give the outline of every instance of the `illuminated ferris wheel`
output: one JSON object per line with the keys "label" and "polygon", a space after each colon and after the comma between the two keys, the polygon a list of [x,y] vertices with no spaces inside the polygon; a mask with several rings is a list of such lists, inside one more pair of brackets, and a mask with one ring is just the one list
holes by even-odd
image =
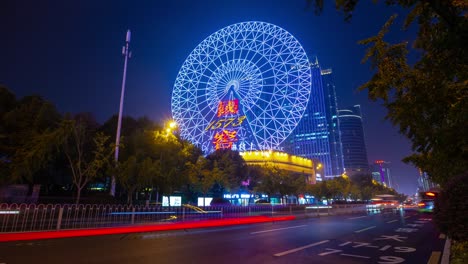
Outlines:
{"label": "illuminated ferris wheel", "polygon": [[311,76],[308,58],[300,43],[287,31],[277,26],[263,22],[243,22],[226,27],[214,33],[200,43],[190,54],[181,67],[174,85],[171,104],[173,117],[178,124],[182,137],[201,147],[206,154],[221,147],[243,151],[248,150],[267,150],[276,149],[288,137],[302,117],[307,105],[311,90]]}

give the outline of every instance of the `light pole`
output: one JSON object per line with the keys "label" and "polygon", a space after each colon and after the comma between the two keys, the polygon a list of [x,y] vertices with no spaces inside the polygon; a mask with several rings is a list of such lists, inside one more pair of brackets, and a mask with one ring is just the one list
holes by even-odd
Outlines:
{"label": "light pole", "polygon": [[[126,37],[126,45],[123,47],[122,52],[125,58],[124,62],[124,66],[122,84],[120,102],[118,120],[116,135],[115,157],[115,161],[117,164],[119,153],[120,135],[121,125],[122,119],[123,105],[125,90],[126,75],[127,65],[128,58],[132,55],[129,52],[129,46],[130,42],[131,34],[130,30],[127,30]],[[111,181],[110,195],[115,197],[115,190],[116,182],[115,177],[113,174]]]}

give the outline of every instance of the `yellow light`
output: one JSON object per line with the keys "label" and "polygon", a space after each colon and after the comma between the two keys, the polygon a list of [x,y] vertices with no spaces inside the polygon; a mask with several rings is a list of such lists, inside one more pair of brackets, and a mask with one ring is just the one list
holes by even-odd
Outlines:
{"label": "yellow light", "polygon": [[434,193],[430,192],[426,192],[426,195],[429,196],[433,197],[436,195]]}
{"label": "yellow light", "polygon": [[173,128],[177,127],[177,123],[175,121],[171,121],[169,124],[169,128],[173,129]]}
{"label": "yellow light", "polygon": [[168,127],[166,130],[167,133],[170,133],[171,131],[170,127],[169,129]]}

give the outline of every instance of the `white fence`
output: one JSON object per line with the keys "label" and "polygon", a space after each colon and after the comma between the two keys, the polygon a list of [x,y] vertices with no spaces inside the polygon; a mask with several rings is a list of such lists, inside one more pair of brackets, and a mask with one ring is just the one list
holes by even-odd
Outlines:
{"label": "white fence", "polygon": [[366,212],[366,205],[340,205],[332,206],[296,205],[279,205],[241,206],[227,206],[219,207],[213,206],[200,208],[188,205],[177,207],[145,206],[109,205],[74,204],[66,205],[41,204],[0,204],[0,232],[20,232],[54,230],[94,228],[125,226],[140,224],[154,224],[178,221],[184,221],[219,218],[228,218],[258,215],[292,215],[310,217],[325,215],[360,213]]}

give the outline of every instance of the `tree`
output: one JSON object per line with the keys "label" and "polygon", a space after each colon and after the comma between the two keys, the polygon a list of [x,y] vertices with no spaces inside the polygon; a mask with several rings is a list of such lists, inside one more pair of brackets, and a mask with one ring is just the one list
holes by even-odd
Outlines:
{"label": "tree", "polygon": [[466,193],[468,189],[468,173],[463,173],[465,174],[458,175],[452,178],[447,184],[447,188],[440,193],[435,201],[436,205],[434,211],[434,219],[441,232],[458,241],[468,241],[468,232],[466,224],[468,221],[468,207],[466,201]]}
{"label": "tree", "polygon": [[[208,193],[213,187],[215,183],[222,183],[223,179],[222,174],[216,163],[211,169],[209,163],[207,159],[202,156],[201,155],[195,164],[189,163],[189,177],[191,185],[194,187],[196,191],[202,193],[203,197],[206,197]],[[205,203],[205,199],[203,202]],[[205,204],[202,205],[205,206]]]}
{"label": "tree", "polygon": [[135,156],[131,156],[123,162],[119,163],[116,175],[118,183],[122,186],[127,193],[127,203],[132,205],[133,201],[133,195],[135,191],[145,186],[146,185],[150,184],[152,178],[156,173],[156,166],[151,158],[146,158],[139,162]]}
{"label": "tree", "polygon": [[192,154],[189,149],[192,149],[191,145],[184,141],[179,140],[174,134],[165,132],[155,131],[157,132],[153,132],[154,148],[154,153],[158,162],[156,163],[157,169],[157,174],[154,182],[160,192],[168,196],[172,195],[174,191],[178,191],[189,181],[186,168],[187,164],[187,160]]}
{"label": "tree", "polygon": [[76,203],[79,203],[82,189],[91,181],[99,176],[103,169],[108,165],[114,149],[112,145],[108,144],[109,137],[100,132],[94,133],[97,126],[93,119],[90,115],[84,115],[78,115],[73,119],[65,118],[58,129],[49,134],[45,134],[44,137],[50,140],[50,144],[54,144],[58,147],[59,151],[65,155],[68,161],[72,176],[73,183],[76,188]]}
{"label": "tree", "polygon": [[[368,90],[370,100],[382,100],[384,105],[388,110],[387,118],[395,125],[399,127],[400,132],[411,140],[414,153],[403,160],[410,162],[428,173],[433,181],[443,185],[452,176],[468,171],[468,133],[465,127],[468,122],[468,47],[468,2],[461,0],[392,0],[385,3],[390,6],[399,6],[409,10],[404,26],[405,30],[416,21],[418,29],[418,35],[412,46],[417,51],[418,59],[413,63],[408,62],[408,42],[391,44],[383,40],[397,16],[392,16],[376,36],[360,41],[360,44],[369,46],[362,62],[369,61],[374,74],[370,80],[361,86],[359,90]],[[346,20],[350,20],[359,0],[335,0],[336,8],[344,12]],[[313,2],[318,13],[323,9],[323,0],[308,0],[309,4]]]}
{"label": "tree", "polygon": [[[415,153],[403,160],[411,162],[428,173],[433,181],[444,184],[449,177],[468,170],[468,134],[464,128],[468,122],[468,55],[466,51],[467,41],[459,39],[458,33],[467,37],[466,30],[468,26],[466,19],[455,19],[456,24],[450,26],[439,17],[435,11],[418,4],[418,8],[413,11],[412,16],[418,16],[421,29],[414,46],[423,50],[422,57],[414,66],[410,66],[407,61],[408,50],[405,43],[392,44],[386,43],[383,39],[395,17],[389,20],[377,36],[369,38],[359,43],[369,45],[364,61],[370,60],[372,69],[377,71],[371,80],[363,85],[360,89],[367,89],[372,100],[382,99],[388,111],[387,118],[400,127],[400,132],[410,139]],[[414,17],[408,17],[407,25]],[[457,14],[453,13],[454,18],[458,18]],[[464,41],[465,45],[459,47]],[[465,29],[460,28],[464,24]]]}
{"label": "tree", "polygon": [[247,166],[244,160],[237,151],[233,151],[229,149],[219,149],[207,156],[207,158],[213,165],[215,161],[222,174],[224,178],[222,186],[219,186],[224,190],[226,190],[231,193],[235,193],[239,191],[243,181],[247,181]]}
{"label": "tree", "polygon": [[253,189],[257,192],[264,193],[268,195],[269,202],[270,200],[271,202],[271,197],[279,193],[280,176],[281,172],[280,171],[277,167],[273,166],[270,164],[265,164],[265,165],[261,167],[263,168],[263,172],[260,179],[257,183],[256,187]]}
{"label": "tree", "polygon": [[53,145],[49,145],[43,136],[58,127],[61,117],[54,105],[48,102],[39,96],[27,96],[16,102],[14,99],[14,95],[5,88],[0,88],[0,94],[2,97],[0,111],[0,171],[9,177],[1,180],[7,183],[33,183],[37,182],[38,172],[53,160],[52,154]]}
{"label": "tree", "polygon": [[316,201],[320,201],[324,198],[328,199],[329,190],[328,190],[326,182],[319,182],[315,184],[308,185],[306,189],[306,192],[314,196]]}

